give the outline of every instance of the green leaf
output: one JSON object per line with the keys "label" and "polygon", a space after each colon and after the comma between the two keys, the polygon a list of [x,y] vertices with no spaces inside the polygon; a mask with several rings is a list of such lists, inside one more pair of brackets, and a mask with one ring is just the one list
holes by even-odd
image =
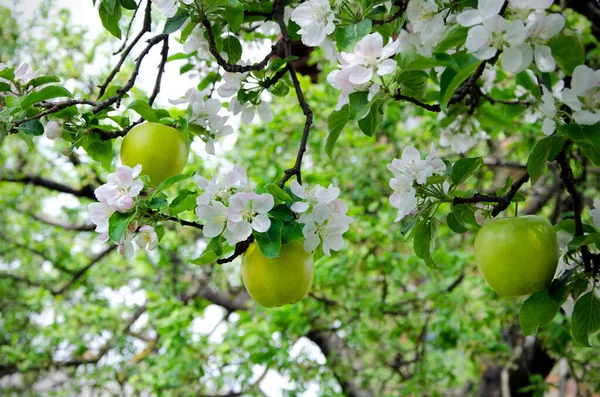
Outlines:
{"label": "green leaf", "polygon": [[214,261],[219,258],[221,254],[217,254],[214,249],[216,244],[212,243],[216,239],[218,245],[219,236],[212,239],[203,253],[197,258],[191,261],[194,265],[202,265],[210,263]]}
{"label": "green leaf", "polygon": [[529,297],[521,306],[519,320],[522,331],[525,336],[534,335],[537,331],[539,327],[549,324],[554,318],[567,298],[568,290],[565,285],[560,293],[555,295],[556,299],[551,296],[548,289],[542,291],[536,292]]}
{"label": "green leaf", "polygon": [[[557,232],[562,230],[567,232],[574,236],[575,232],[575,223],[574,219],[564,219],[556,225],[555,224],[554,228]],[[587,233],[595,233],[598,231],[592,226],[587,224],[583,224],[583,231]]]}
{"label": "green leaf", "polygon": [[464,233],[469,231],[469,227],[468,229],[461,221],[460,222],[454,213],[450,212],[447,216],[446,220],[448,225],[451,230],[457,233]]}
{"label": "green leaf", "polygon": [[269,211],[268,215],[272,218],[279,220],[283,222],[288,222],[293,221],[295,217],[294,214],[289,207],[284,204],[279,204]]}
{"label": "green leaf", "polygon": [[435,54],[431,57],[426,57],[415,51],[403,51],[396,57],[399,67],[402,71],[421,70],[429,69],[440,66],[452,66],[454,63],[453,59],[447,54]]}
{"label": "green leaf", "polygon": [[333,150],[341,132],[350,119],[350,113],[348,105],[344,105],[339,111],[335,111],[330,114],[327,121],[328,129],[329,132],[326,138],[325,150],[328,156],[333,160]]}
{"label": "green leaf", "polygon": [[18,130],[23,132],[26,134],[33,136],[38,136],[43,135],[44,131],[44,127],[38,119],[34,119],[36,120],[31,120],[22,124],[18,127]]}
{"label": "green leaf", "polygon": [[242,55],[242,47],[237,37],[233,36],[227,36],[223,41],[223,49],[228,56],[228,63],[235,64],[241,59]]}
{"label": "green leaf", "polygon": [[293,198],[286,192],[276,184],[270,184],[266,186],[265,187],[266,191],[274,197],[280,200],[292,203],[294,202]]}
{"label": "green leaf", "polygon": [[372,22],[370,19],[363,19],[363,20],[355,24],[343,26],[339,26],[336,30],[335,37],[337,46],[339,51],[352,52],[355,44],[365,36],[371,32]]}
{"label": "green leaf", "polygon": [[363,118],[358,121],[358,125],[362,132],[366,135],[372,137],[379,128],[383,122],[384,118],[384,112],[385,102],[382,98],[377,100],[373,101],[369,113]]}
{"label": "green leaf", "polygon": [[225,7],[225,17],[227,21],[232,32],[237,33],[240,29],[242,23],[244,19],[244,10],[242,6],[238,2],[239,6],[233,7],[229,6]]}
{"label": "green leaf", "polygon": [[469,29],[468,27],[464,27],[456,23],[452,28],[448,30],[444,36],[434,49],[434,52],[445,52],[451,49],[454,49],[464,44],[466,40]]}
{"label": "green leaf", "polygon": [[156,189],[155,193],[157,193],[161,191],[174,184],[191,177],[196,173],[192,171],[188,173],[176,175],[166,178],[165,180],[160,183]]}
{"label": "green leaf", "polygon": [[577,250],[581,246],[594,244],[598,247],[600,247],[600,233],[595,233],[582,236],[577,236],[572,239],[568,244],[568,250],[573,251]]}
{"label": "green leaf", "polygon": [[150,202],[149,204],[149,208],[155,209],[159,209],[168,205],[168,201],[163,197],[154,197]]}
{"label": "green leaf", "polygon": [[185,211],[190,211],[195,209],[197,205],[196,200],[198,196],[198,192],[185,189],[181,189],[178,193],[177,197],[172,201],[169,207],[169,214],[173,216]]}
{"label": "green leaf", "polygon": [[97,134],[94,134],[82,144],[82,146],[89,156],[94,160],[100,162],[105,169],[110,169],[113,158],[112,141],[108,140],[102,141]]}
{"label": "green leaf", "polygon": [[298,57],[292,55],[292,56],[281,58],[278,57],[272,60],[269,65],[269,69],[273,71],[276,71],[289,62],[298,59]]}
{"label": "green leaf", "polygon": [[120,2],[123,8],[130,10],[135,10],[137,7],[135,0],[120,0]]}
{"label": "green leaf", "polygon": [[531,184],[534,184],[544,172],[548,161],[552,154],[557,152],[556,148],[560,148],[564,145],[565,139],[562,137],[553,135],[542,139],[537,142],[527,161],[527,167],[531,180]]}
{"label": "green leaf", "polygon": [[258,245],[262,253],[268,258],[274,258],[279,257],[281,246],[281,240],[283,224],[281,221],[275,220],[271,220],[271,225],[268,231],[264,233],[261,233],[254,231],[253,234]]}
{"label": "green leaf", "polygon": [[596,296],[593,290],[579,298],[574,307],[571,320],[571,328],[573,339],[585,346],[590,346],[589,340],[589,336],[600,330],[600,301]]}
{"label": "green leaf", "polygon": [[117,3],[117,1],[115,0],[103,0],[102,5],[110,15],[113,15],[114,14],[115,6]]}
{"label": "green leaf", "polygon": [[435,241],[437,226],[433,219],[421,219],[423,218],[417,220],[413,228],[413,248],[417,256],[425,261],[428,267],[433,268],[439,268],[432,256],[435,246]]}
{"label": "green leaf", "polygon": [[128,227],[131,222],[135,218],[136,212],[125,213],[115,212],[109,217],[109,229],[108,231],[110,239],[115,243],[120,243],[121,239],[126,231]]}
{"label": "green leaf", "polygon": [[459,159],[453,166],[451,172],[451,178],[454,186],[457,186],[466,180],[470,176],[474,174],[483,164],[483,160],[480,156],[475,158],[469,158]]}
{"label": "green leaf", "polygon": [[198,91],[202,91],[215,81],[220,81],[221,76],[217,73],[214,71],[210,71],[212,72],[207,73],[206,77],[204,77],[197,87]]}
{"label": "green leaf", "polygon": [[447,68],[442,74],[440,81],[440,105],[444,110],[449,103],[450,100],[457,89],[466,79],[472,75],[482,62],[474,56],[469,54],[461,54],[454,59],[458,65],[459,69],[458,70]]}
{"label": "green leaf", "polygon": [[0,92],[10,92],[11,90],[10,84],[9,84],[5,82],[0,82]]}
{"label": "green leaf", "polygon": [[411,70],[407,71],[403,71],[395,75],[395,81],[401,86],[401,90],[402,94],[413,97],[418,98],[422,98],[426,95],[426,90],[429,77],[427,73],[423,71],[419,70]]}
{"label": "green leaf", "polygon": [[181,27],[190,16],[187,12],[180,10],[177,14],[167,20],[163,30],[163,34],[169,34],[175,32],[181,28]]}
{"label": "green leaf", "polygon": [[362,92],[354,92],[349,95],[349,102],[350,120],[359,120],[363,118],[369,110],[368,92],[360,91]]}
{"label": "green leaf", "polygon": [[569,138],[574,141],[576,145],[580,148],[584,155],[590,159],[595,165],[600,167],[600,123],[592,125],[582,126],[574,124],[568,124],[564,125],[559,128],[559,133]]}
{"label": "green leaf", "polygon": [[36,87],[47,84],[52,83],[60,82],[60,78],[53,76],[40,76],[35,78],[28,83],[29,86]]}
{"label": "green leaf", "polygon": [[36,92],[30,94],[24,97],[21,102],[21,107],[24,109],[32,105],[45,100],[61,97],[65,97],[72,98],[72,94],[65,88],[60,86],[47,86]]}
{"label": "green leaf", "polygon": [[129,110],[132,110],[139,114],[141,117],[150,122],[158,122],[159,120],[154,109],[146,102],[141,100],[134,100],[128,107]]}
{"label": "green leaf", "polygon": [[13,81],[15,76],[14,75],[15,68],[14,67],[10,67],[2,70],[0,70],[0,78],[7,79],[5,80]]}
{"label": "green leaf", "polygon": [[284,223],[282,230],[282,244],[286,244],[304,237],[302,231],[303,225],[295,221],[293,221]]}
{"label": "green leaf", "polygon": [[452,212],[456,217],[457,220],[462,224],[468,227],[473,230],[477,230],[481,228],[481,227],[477,221],[475,214],[475,211],[471,205],[465,204],[458,204],[452,207]]}
{"label": "green leaf", "polygon": [[122,13],[120,3],[115,3],[114,12],[110,12],[107,10],[105,2],[103,1],[99,9],[99,15],[103,25],[105,29],[118,39],[121,39],[121,30],[119,26],[119,22],[121,18]]}
{"label": "green leaf", "polygon": [[562,35],[562,34],[549,40],[548,44],[552,50],[552,54],[557,63],[564,72],[568,75],[572,75],[574,69],[579,65],[584,64],[585,60],[585,52],[583,46],[582,46],[578,37],[573,35],[571,36]]}

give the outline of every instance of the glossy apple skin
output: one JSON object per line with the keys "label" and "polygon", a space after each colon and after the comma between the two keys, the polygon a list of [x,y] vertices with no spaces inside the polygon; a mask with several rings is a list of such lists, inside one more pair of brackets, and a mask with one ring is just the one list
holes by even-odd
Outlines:
{"label": "glossy apple skin", "polygon": [[475,255],[479,268],[488,284],[501,296],[516,296],[525,295],[545,289],[552,280],[556,270],[559,258],[559,250],[556,233],[547,219],[532,215],[519,217],[496,219],[484,225],[478,233],[475,243]]}
{"label": "glossy apple skin", "polygon": [[150,178],[150,184],[155,187],[168,177],[175,175],[181,174],[186,163],[188,151],[185,141],[181,133],[176,129],[158,123],[146,122],[132,128],[127,134],[123,140],[121,148],[121,160],[123,164],[132,167],[138,164],[142,165],[142,175],[148,175]]}
{"label": "glossy apple skin", "polygon": [[280,256],[276,258],[268,258],[263,255],[257,243],[252,243],[242,258],[242,276],[244,284],[252,298],[261,305],[268,308],[277,307],[287,304],[293,304],[303,299],[307,294],[312,284],[314,276],[314,262],[312,254],[305,252],[302,239],[281,246]]}

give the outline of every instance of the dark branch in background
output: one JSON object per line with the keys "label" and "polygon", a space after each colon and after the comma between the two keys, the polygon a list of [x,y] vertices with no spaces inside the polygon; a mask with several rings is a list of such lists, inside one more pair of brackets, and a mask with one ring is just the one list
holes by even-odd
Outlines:
{"label": "dark branch in background", "polygon": [[168,36],[163,39],[163,46],[161,50],[161,60],[158,66],[158,70],[154,87],[153,92],[149,98],[148,103],[151,107],[154,102],[160,91],[161,86],[162,76],[164,71],[168,56],[169,51]]}
{"label": "dark branch in background", "polygon": [[[559,154],[556,159],[561,168],[560,177],[564,184],[567,191],[572,196],[573,210],[573,214],[575,225],[575,237],[584,235],[583,226],[581,217],[582,207],[582,203],[581,198],[577,190],[575,179],[568,159],[566,153],[571,143],[567,142]],[[586,273],[592,272],[591,256],[587,246],[581,246],[582,258],[584,265],[584,269]]]}
{"label": "dark branch in background", "polygon": [[90,185],[87,185],[81,188],[77,189],[71,187],[36,175],[28,175],[21,177],[3,177],[0,182],[7,182],[29,184],[42,187],[59,192],[66,193],[82,198],[88,198],[94,200],[96,199],[94,193],[94,187]]}
{"label": "dark branch in background", "polygon": [[38,119],[44,116],[57,112],[66,108],[70,106],[77,105],[88,105],[95,106],[97,102],[91,100],[83,99],[70,99],[64,101],[53,103],[46,104],[47,110],[43,111],[36,115],[13,123],[14,127],[11,133],[17,133],[16,127],[20,126],[20,125],[32,120]]}
{"label": "dark branch in background", "polygon": [[529,173],[525,172],[519,179],[512,184],[509,190],[506,194],[499,196],[495,194],[485,194],[477,193],[471,197],[467,198],[455,197],[452,203],[454,205],[465,203],[466,204],[471,204],[483,202],[492,203],[497,203],[494,207],[491,213],[493,217],[497,216],[501,212],[508,208],[514,197],[519,190],[529,179]]}
{"label": "dark branch in background", "polygon": [[86,232],[93,231],[97,225],[91,224],[72,224],[61,221],[56,219],[52,219],[44,215],[40,214],[31,214],[31,217],[36,220],[51,226],[62,228],[64,230],[69,231],[73,231]]}
{"label": "dark branch in background", "polygon": [[494,98],[484,93],[479,90],[478,96],[479,95],[484,98],[493,105],[497,103],[508,105],[519,105],[527,107],[532,105],[534,102],[530,101],[510,100],[503,100]]}
{"label": "dark branch in background", "polygon": [[137,5],[134,11],[134,13],[128,25],[126,32],[125,37],[122,44],[120,48],[113,52],[113,55],[117,55],[124,50],[127,44],[128,38],[129,40],[129,35],[134,22],[138,11],[142,2],[141,0]]}
{"label": "dark branch in background", "polygon": [[64,285],[60,289],[53,291],[53,295],[61,295],[67,290],[88,271],[92,267],[109,254],[117,248],[117,245],[112,245],[99,254],[95,257],[85,266],[73,274],[72,278]]}
{"label": "dark branch in background", "polygon": [[[133,48],[138,42],[144,34],[151,31],[151,7],[152,5],[151,0],[147,0],[144,19],[143,26],[141,30],[138,34],[132,41],[128,47],[123,51],[120,58],[118,62],[109,74],[103,84],[99,86],[100,90],[98,96],[99,100],[104,94],[108,86],[113,79],[120,70],[125,60]],[[134,15],[131,22],[135,19],[135,12]],[[141,2],[141,0],[139,5],[138,3],[138,9]],[[125,45],[126,39],[124,43]]]}
{"label": "dark branch in background", "polygon": [[399,7],[398,12],[397,10],[394,14],[387,18],[383,20],[373,20],[372,23],[374,25],[381,25],[389,23],[399,18],[403,15],[407,8],[409,0],[399,0],[401,1],[397,1],[393,2],[393,5],[395,5]]}
{"label": "dark branch in background", "polygon": [[[293,63],[290,60],[287,64],[287,70],[289,71],[298,101],[306,118],[303,133],[294,166],[290,169],[285,170],[284,176],[279,183],[279,187],[283,187],[292,176],[296,175],[297,180],[301,185],[301,165],[304,153],[305,153],[308,139],[313,119],[313,112],[304,97]],[[281,32],[283,36],[285,54],[286,58],[291,56],[291,38],[284,20],[284,15],[285,1],[280,0],[276,0],[274,4],[274,15],[280,27]]]}
{"label": "dark branch in background", "polygon": [[205,19],[201,21],[201,23],[208,33],[209,50],[215,58],[217,62],[225,71],[233,73],[242,73],[264,69],[270,60],[279,52],[282,42],[279,41],[271,47],[271,51],[264,59],[257,63],[250,65],[242,65],[230,64],[222,57],[217,49],[213,31],[209,21]]}

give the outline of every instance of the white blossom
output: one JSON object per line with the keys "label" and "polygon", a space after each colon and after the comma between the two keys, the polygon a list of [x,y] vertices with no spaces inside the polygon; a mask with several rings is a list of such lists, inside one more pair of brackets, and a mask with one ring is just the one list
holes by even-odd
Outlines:
{"label": "white blossom", "polygon": [[325,188],[320,185],[315,185],[312,189],[308,190],[306,189],[295,180],[290,183],[290,188],[295,195],[300,198],[307,201],[299,201],[294,203],[291,207],[292,211],[298,213],[302,213],[315,206],[318,204],[328,204],[335,200],[339,195],[340,189],[331,185],[327,188]]}
{"label": "white blossom", "polygon": [[151,0],[156,6],[161,14],[165,17],[168,18],[175,16],[179,7],[179,1],[183,2],[185,4],[191,4],[194,0]]}
{"label": "white blossom", "polygon": [[303,234],[305,239],[304,244],[305,251],[310,252],[314,251],[322,241],[322,247],[323,251],[326,256],[331,256],[331,250],[338,251],[344,247],[344,241],[342,236],[349,228],[349,224],[352,223],[352,218],[334,212],[332,204],[318,204],[310,215],[304,217],[304,221]]}
{"label": "white blossom", "polygon": [[[549,8],[553,4],[554,0],[509,0],[510,6],[514,8],[521,9],[534,9],[541,10]],[[502,0],[497,0],[500,1]]]}
{"label": "white blossom", "polygon": [[457,16],[456,20],[460,25],[468,27],[480,24],[484,21],[492,18],[499,14],[504,2],[503,0],[479,0],[477,9],[467,9]]}
{"label": "white blossom", "polygon": [[556,106],[554,98],[552,94],[545,86],[542,86],[543,93],[542,98],[543,104],[542,102],[541,110],[544,117],[542,127],[542,132],[546,135],[551,135],[555,131],[556,127],[555,116],[556,118]]}
{"label": "white blossom", "polygon": [[524,25],[522,21],[518,20],[510,22],[498,15],[493,16],[493,17],[483,20],[482,24],[471,27],[468,33],[465,48],[476,56],[479,60],[486,60],[492,58],[498,50],[503,50],[502,63],[503,67],[508,70],[514,69],[515,63],[519,68],[522,62],[519,57],[521,52],[516,53],[510,50],[523,44],[527,33]]}
{"label": "white blossom", "polygon": [[420,40],[423,45],[432,47],[436,45],[442,37],[445,26],[444,19],[447,14],[447,10],[439,11],[438,5],[435,0],[412,0],[408,2],[407,13],[408,20],[411,22],[413,32],[420,33]]}
{"label": "white blossom", "polygon": [[218,87],[217,91],[220,96],[224,98],[228,98],[232,96],[237,94],[241,87],[243,82],[246,77],[248,73],[239,73],[225,72],[222,76],[223,80],[223,84]]}
{"label": "white blossom", "polygon": [[114,212],[112,208],[108,206],[106,202],[99,201],[88,205],[88,210],[91,222],[96,225],[95,231],[99,233],[103,233],[108,232],[108,221],[110,217]]}
{"label": "white blossom", "polygon": [[57,138],[62,135],[62,127],[60,123],[57,121],[53,120],[48,122],[45,128],[44,132],[47,139],[53,140]]}
{"label": "white blossom", "polygon": [[200,220],[204,221],[203,234],[207,237],[211,238],[220,235],[225,227],[227,220],[227,208],[220,202],[214,201],[210,204],[206,204],[202,203],[198,205],[195,211],[196,214]]}
{"label": "white blossom", "polygon": [[23,63],[20,67],[16,69],[14,73],[15,79],[17,81],[24,85],[28,84],[31,80],[35,78],[38,72],[34,72],[30,65],[27,63]]}
{"label": "white blossom", "polygon": [[252,191],[247,193],[237,193],[230,198],[229,202],[230,206],[227,209],[227,228],[231,231],[236,242],[242,241],[249,237],[253,230],[264,233],[270,229],[271,222],[267,215],[274,205],[274,199],[272,195],[265,193],[258,195]]}
{"label": "white blossom", "polygon": [[192,31],[184,44],[183,49],[186,54],[190,54],[196,51],[198,52],[198,57],[202,59],[208,59],[212,57],[209,50],[209,44],[207,40],[204,36],[205,30],[201,25],[197,25]]}
{"label": "white blossom", "polygon": [[248,102],[242,104],[236,99],[238,98],[234,98],[230,101],[229,108],[233,115],[241,114],[241,122],[245,124],[251,123],[255,116],[257,114],[264,123],[270,123],[273,119],[273,114],[270,107],[269,103],[263,100],[256,104]]}
{"label": "white blossom", "polygon": [[591,125],[600,122],[600,70],[595,71],[585,65],[579,65],[574,70],[571,83],[571,88],[564,88],[562,95],[562,101],[570,107],[573,111],[573,118],[576,123],[583,125]]}
{"label": "white blossom", "polygon": [[148,225],[143,225],[139,230],[139,232],[136,237],[136,242],[140,248],[148,250],[153,250],[157,247],[158,243],[158,236],[154,228]]}
{"label": "white blossom", "polygon": [[408,175],[412,180],[416,180],[417,184],[426,184],[427,178],[435,174],[442,174],[446,171],[446,166],[442,160],[434,157],[435,155],[435,150],[432,143],[431,149],[425,160],[422,160],[419,151],[415,148],[411,146],[405,147],[402,153],[401,159],[393,159],[391,164],[387,167],[393,172],[392,168],[401,173]]}
{"label": "white blossom", "polygon": [[389,169],[394,173],[395,177],[390,179],[389,184],[393,191],[393,193],[389,199],[391,205],[399,210],[395,222],[399,221],[411,213],[416,209],[417,204],[416,191],[413,187],[413,180],[410,175],[398,172],[397,170],[388,166]]}
{"label": "white blossom", "polygon": [[327,35],[331,34],[335,29],[334,20],[335,16],[330,7],[329,0],[308,0],[303,3],[293,10],[289,18],[302,28],[297,33],[301,35],[302,42],[307,46],[314,47],[319,45],[325,40]]}

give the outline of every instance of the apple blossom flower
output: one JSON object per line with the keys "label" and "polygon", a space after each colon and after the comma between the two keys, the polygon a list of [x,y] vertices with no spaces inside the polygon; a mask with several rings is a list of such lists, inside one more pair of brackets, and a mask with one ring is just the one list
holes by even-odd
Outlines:
{"label": "apple blossom flower", "polygon": [[37,73],[38,72],[34,72],[30,65],[28,63],[24,63],[18,68],[14,71],[15,80],[20,82],[21,84],[25,85],[29,83],[32,79],[36,77]]}
{"label": "apple blossom flower", "polygon": [[158,236],[155,230],[152,226],[148,225],[143,225],[139,230],[139,232],[136,237],[136,242],[140,248],[148,250],[153,250],[157,247],[158,243]]}
{"label": "apple blossom flower", "polygon": [[198,196],[196,200],[198,205],[205,204],[209,204],[213,201],[219,201],[227,206],[229,202],[230,197],[237,192],[247,192],[251,191],[255,188],[255,184],[248,179],[245,169],[239,165],[235,165],[231,171],[227,173],[224,177],[220,179],[214,178],[210,181],[203,177],[199,177],[199,185],[205,191]]}
{"label": "apple blossom flower", "polygon": [[209,44],[207,40],[204,36],[205,30],[201,25],[197,25],[192,31],[184,44],[183,49],[186,54],[190,54],[197,51],[199,59],[209,59],[211,55],[209,48]]}
{"label": "apple blossom flower", "polygon": [[88,205],[88,210],[91,222],[96,225],[95,231],[99,233],[103,233],[108,232],[108,222],[110,217],[115,211],[104,202],[100,201]]}
{"label": "apple blossom flower", "polygon": [[[553,4],[554,0],[509,0],[510,6],[517,9],[534,9],[541,10],[549,8]],[[498,0],[498,2],[502,3],[502,1]]]}
{"label": "apple blossom flower", "polygon": [[314,251],[322,241],[322,250],[326,256],[331,256],[331,250],[338,251],[344,247],[344,241],[342,236],[349,228],[350,223],[352,223],[352,218],[334,213],[332,206],[328,204],[318,204],[309,217],[305,217],[305,225],[302,230],[305,238],[304,245],[305,251],[310,252]]}
{"label": "apple blossom flower", "polygon": [[252,191],[247,193],[235,193],[229,200],[229,207],[227,210],[227,228],[231,231],[236,242],[242,241],[249,237],[253,230],[263,233],[269,230],[271,222],[267,215],[274,205],[274,200],[273,196],[267,193],[258,195]]}
{"label": "apple blossom flower", "polygon": [[311,207],[313,207],[319,204],[327,204],[335,200],[339,195],[340,189],[331,185],[327,188],[325,188],[320,185],[316,185],[310,190],[306,189],[295,180],[289,183],[291,191],[298,197],[305,200],[296,202],[291,206],[292,211],[298,213],[302,213],[306,211]]}
{"label": "apple blossom flower", "polygon": [[203,233],[205,236],[210,238],[215,237],[221,234],[227,222],[227,208],[221,203],[217,201],[214,201],[210,204],[199,204],[196,209],[195,212],[199,219],[205,221],[203,229]]}
{"label": "apple blossom flower", "polygon": [[432,47],[436,45],[443,36],[445,25],[444,19],[447,14],[446,10],[440,11],[438,5],[435,0],[412,0],[408,2],[407,11],[407,16],[412,25],[413,32],[420,33],[420,40],[423,45]]}
{"label": "apple blossom flower", "polygon": [[[510,22],[498,15],[493,17],[483,20],[482,25],[477,25],[470,28],[467,37],[465,44],[465,48],[476,56],[479,60],[486,60],[492,58],[498,50],[504,49],[505,52],[509,48],[519,47],[525,41],[527,32],[522,21],[518,20]],[[509,58],[502,63],[504,68],[504,62],[513,62],[512,55],[509,57],[504,53],[503,58]]]}
{"label": "apple blossom flower", "polygon": [[542,132],[546,135],[550,135],[555,132],[556,126],[555,118],[556,116],[556,107],[555,100],[551,92],[544,86],[541,87],[543,92],[542,97],[543,104],[542,102],[541,110],[544,117],[542,127]]}
{"label": "apple blossom flower", "polygon": [[243,82],[246,77],[248,73],[238,73],[226,72],[222,75],[223,83],[216,89],[219,95],[224,98],[228,98],[232,96],[237,94],[241,87]]}
{"label": "apple blossom flower", "polygon": [[383,38],[380,33],[376,32],[368,35],[364,37],[355,45],[353,53],[340,53],[341,69],[332,71],[328,76],[327,80],[333,87],[342,90],[336,108],[338,110],[349,101],[349,96],[352,92],[361,91],[369,91],[369,97],[373,97],[379,89],[379,85],[374,86],[370,81],[375,75],[384,76],[393,73],[397,63],[392,57],[399,51],[400,45],[400,40],[388,42],[384,47],[383,42]]}
{"label": "apple blossom flower", "polygon": [[594,207],[591,211],[590,209],[590,214],[592,217],[593,223],[598,230],[600,230],[600,199],[595,199],[593,203],[593,207]]}
{"label": "apple blossom flower", "polygon": [[303,3],[293,10],[290,16],[291,20],[298,24],[301,28],[298,32],[301,36],[302,43],[310,47],[314,47],[320,45],[328,35],[334,32],[335,28],[334,20],[335,15],[332,11],[328,0],[308,0]]}
{"label": "apple blossom flower", "polygon": [[579,65],[574,70],[571,83],[571,88],[564,88],[562,95],[562,101],[573,110],[573,118],[577,124],[586,125],[591,125],[600,122],[600,70],[595,71],[585,65]]}
{"label": "apple blossom flower", "polygon": [[179,1],[180,1],[187,5],[191,4],[194,0],[151,0],[156,6],[161,14],[165,17],[168,18],[175,16],[179,7]]}
{"label": "apple blossom flower", "polygon": [[435,149],[432,143],[431,149],[425,160],[421,160],[421,156],[418,150],[411,146],[405,147],[402,153],[401,159],[393,159],[391,164],[388,164],[388,169],[393,172],[396,170],[409,176],[412,180],[416,180],[417,184],[426,184],[427,178],[435,174],[442,174],[446,171],[446,166],[442,160],[434,157],[435,155]]}
{"label": "apple blossom flower", "polygon": [[48,122],[45,128],[45,135],[47,139],[53,140],[57,138],[62,135],[62,127],[60,123],[57,121],[53,120]]}
{"label": "apple blossom flower", "polygon": [[251,123],[254,118],[255,114],[257,114],[263,122],[268,123],[273,120],[273,114],[270,107],[269,103],[263,100],[256,104],[248,102],[242,104],[236,99],[238,98],[234,98],[230,101],[229,108],[233,115],[241,114],[241,119],[242,123],[246,124]]}
{"label": "apple blossom flower", "polygon": [[461,25],[467,27],[480,24],[484,21],[492,18],[499,14],[504,2],[501,0],[479,0],[477,9],[468,9],[464,11],[456,17],[456,21]]}
{"label": "apple blossom flower", "polygon": [[391,170],[395,177],[390,179],[389,184],[393,191],[393,193],[389,199],[390,203],[393,207],[398,209],[398,213],[395,222],[399,221],[411,213],[416,209],[417,204],[416,191],[413,187],[413,180],[408,174],[400,173],[397,169],[387,167]]}
{"label": "apple blossom flower", "polygon": [[137,221],[133,220],[128,226],[120,241],[117,245],[118,245],[118,252],[124,257],[129,259],[129,258],[133,257],[135,251],[133,243],[134,234],[138,226]]}

